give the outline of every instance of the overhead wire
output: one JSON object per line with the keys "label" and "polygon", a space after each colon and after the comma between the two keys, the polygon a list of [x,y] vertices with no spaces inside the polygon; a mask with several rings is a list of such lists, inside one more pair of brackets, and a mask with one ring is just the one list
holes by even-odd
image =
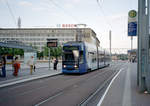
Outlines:
{"label": "overhead wire", "polygon": [[110,24],[109,20],[106,15],[99,1],[100,0],[96,0],[99,8],[100,8],[101,11],[104,17],[104,19],[106,23],[110,28],[111,29],[112,29],[112,25]]}
{"label": "overhead wire", "polygon": [[62,11],[67,15],[71,17],[72,19],[78,23],[81,23],[77,18],[67,11],[57,3],[52,0],[49,0],[53,5],[60,9],[62,10],[60,11]]}
{"label": "overhead wire", "polygon": [[13,12],[10,6],[8,1],[6,0],[4,0],[8,8],[10,14],[13,20],[15,25],[17,25],[16,19],[14,14],[13,13]]}

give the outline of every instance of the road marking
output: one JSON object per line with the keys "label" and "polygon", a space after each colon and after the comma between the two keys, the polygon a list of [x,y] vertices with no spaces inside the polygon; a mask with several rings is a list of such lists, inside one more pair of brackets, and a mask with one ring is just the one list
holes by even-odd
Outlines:
{"label": "road marking", "polygon": [[119,71],[111,81],[107,88],[102,97],[97,105],[97,106],[101,106],[102,103],[105,97],[108,92],[108,90],[109,90],[111,86],[114,81],[118,76],[123,69],[122,67]]}
{"label": "road marking", "polygon": [[131,71],[128,67],[128,71],[127,69],[126,74],[125,86],[123,98],[123,101],[122,106],[131,106],[131,85],[130,72]]}
{"label": "road marking", "polygon": [[[40,76],[36,76],[38,75],[25,79],[21,79],[13,82],[7,83],[5,83],[1,85],[0,84],[0,88],[12,85],[25,82],[38,79],[48,77],[55,75],[61,74],[61,72],[57,73],[54,73],[46,75],[48,74]],[[12,81],[11,79],[10,81]]]}
{"label": "road marking", "polygon": [[104,74],[109,71],[111,70],[108,70],[101,72],[93,76],[86,80],[89,81],[97,77],[102,74]]}
{"label": "road marking", "polygon": [[39,106],[47,102],[48,101],[49,101],[55,98],[63,93],[64,92],[61,92],[57,94],[51,97],[50,97],[47,99],[35,105],[35,106]]}

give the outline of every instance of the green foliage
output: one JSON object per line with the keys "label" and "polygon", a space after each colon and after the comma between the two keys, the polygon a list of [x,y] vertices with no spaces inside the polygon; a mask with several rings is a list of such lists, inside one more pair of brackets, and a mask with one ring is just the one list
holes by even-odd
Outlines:
{"label": "green foliage", "polygon": [[60,47],[54,48],[52,48],[51,52],[51,56],[55,57],[56,58],[60,57],[61,55],[62,57],[62,47],[58,46]]}
{"label": "green foliage", "polygon": [[56,48],[50,48],[49,48],[45,46],[43,49],[44,49],[43,53],[44,51],[44,56],[47,56],[48,58],[49,54],[49,49],[50,49],[50,53],[51,57],[53,57],[57,58],[61,56],[62,56],[62,47],[60,46]]}
{"label": "green foliage", "polygon": [[43,58],[43,51],[41,52],[37,52],[37,56],[39,59]]}
{"label": "green foliage", "polygon": [[0,54],[4,54],[17,55],[23,56],[24,55],[24,51],[22,49],[12,48],[8,48],[0,47]]}

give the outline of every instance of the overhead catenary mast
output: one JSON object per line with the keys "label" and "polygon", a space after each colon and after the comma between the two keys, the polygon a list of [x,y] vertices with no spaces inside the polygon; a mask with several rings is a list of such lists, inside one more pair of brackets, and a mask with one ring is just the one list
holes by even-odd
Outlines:
{"label": "overhead catenary mast", "polygon": [[18,24],[17,22],[18,28],[21,28],[21,18],[19,16],[18,20]]}

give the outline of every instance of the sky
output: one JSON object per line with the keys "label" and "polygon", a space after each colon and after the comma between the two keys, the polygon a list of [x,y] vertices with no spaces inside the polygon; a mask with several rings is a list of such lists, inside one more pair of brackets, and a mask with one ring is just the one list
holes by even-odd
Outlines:
{"label": "sky", "polygon": [[[0,28],[15,28],[17,27],[16,23],[19,16],[21,17],[22,25],[20,25],[24,28],[33,27],[56,27],[58,23],[59,24],[86,24],[87,26],[95,31],[100,41],[100,45],[104,48],[109,48],[109,32],[111,29],[112,33],[112,48],[131,48],[131,38],[127,36],[127,34],[128,12],[133,9],[137,11],[138,1],[139,0],[0,0]],[[137,37],[133,37],[133,48],[137,48]]]}

